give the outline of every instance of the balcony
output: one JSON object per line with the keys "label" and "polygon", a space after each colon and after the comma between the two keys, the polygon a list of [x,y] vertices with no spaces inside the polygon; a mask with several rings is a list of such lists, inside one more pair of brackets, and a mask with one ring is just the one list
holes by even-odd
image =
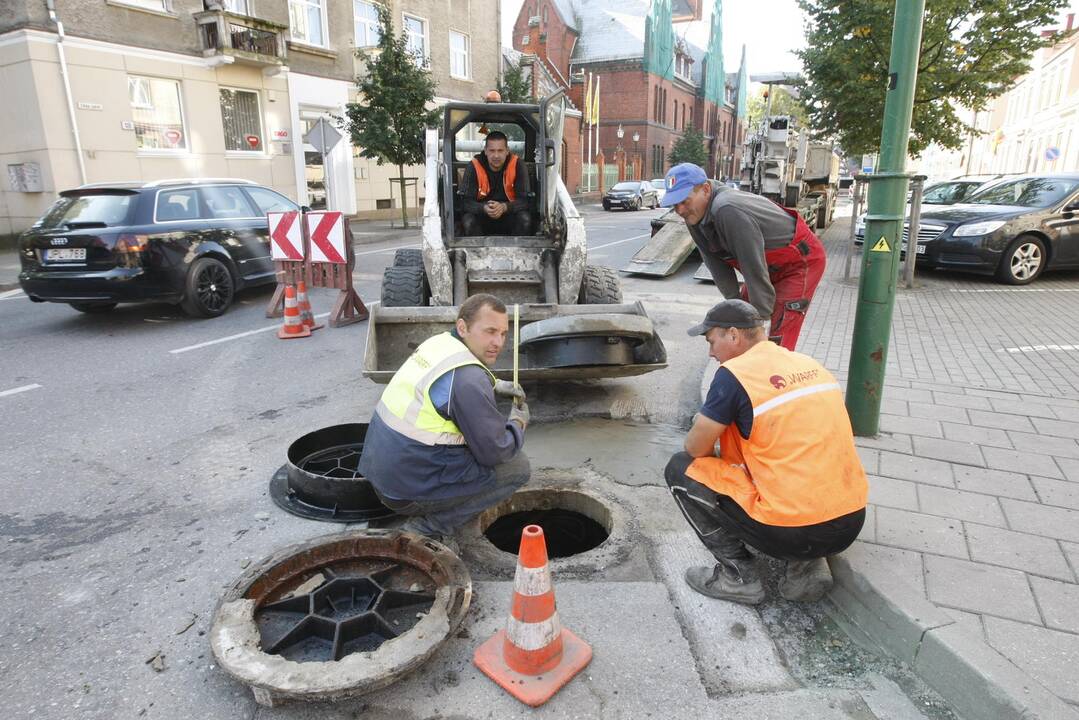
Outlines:
{"label": "balcony", "polygon": [[286,26],[255,18],[235,14],[222,10],[210,10],[193,14],[198,26],[203,55],[207,57],[218,56],[229,57],[234,62],[266,68],[284,68],[287,58],[287,49],[285,41]]}

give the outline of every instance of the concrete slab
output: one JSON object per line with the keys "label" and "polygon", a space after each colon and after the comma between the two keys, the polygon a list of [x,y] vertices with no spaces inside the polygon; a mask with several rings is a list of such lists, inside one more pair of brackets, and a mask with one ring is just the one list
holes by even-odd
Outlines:
{"label": "concrete slab", "polygon": [[885,476],[948,487],[954,487],[952,467],[950,463],[938,460],[891,452],[881,452],[878,474]]}
{"label": "concrete slab", "polygon": [[1032,477],[1031,481],[1034,485],[1042,502],[1049,505],[1054,505],[1079,510],[1079,482],[1054,480],[1048,478]]}
{"label": "concrete slab", "polygon": [[962,560],[926,555],[925,560],[926,587],[929,599],[936,603],[964,610],[1010,618],[1029,622],[1040,623],[1040,617],[1025,576],[1021,572]]}
{"label": "concrete slab", "polygon": [[1062,475],[1058,467],[1051,457],[1033,452],[987,447],[983,447],[982,451],[987,467],[991,469],[1009,471],[1019,473],[1029,473],[1046,477],[1061,478]]}
{"label": "concrete slab", "polygon": [[1079,614],[1075,613],[1079,605],[1079,586],[1073,582],[1063,582],[1037,577],[1030,577],[1032,588],[1046,624],[1049,628],[1079,634]]}
{"label": "concrete slab", "polygon": [[1002,527],[1006,527],[1006,522],[998,501],[994,496],[920,484],[917,489],[921,510],[926,513]]}
{"label": "concrete slab", "polygon": [[1017,569],[1032,575],[1041,575],[1070,581],[1075,578],[1061,549],[1054,539],[971,523],[965,525],[972,560]]}
{"label": "concrete slab", "polygon": [[951,463],[979,466],[984,466],[984,461],[978,445],[971,442],[961,442],[932,438],[914,437],[914,451],[919,457],[939,459]]}
{"label": "concrete slab", "polygon": [[956,487],[961,490],[1006,497],[1010,497],[1024,500],[1037,501],[1038,497],[1032,487],[1029,479],[1025,474],[989,469],[957,466],[953,469]]}
{"label": "concrete slab", "polygon": [[1051,507],[1038,504],[1009,499],[1002,499],[1001,503],[1010,526],[1014,529],[1073,542],[1079,542],[1079,510]]}
{"label": "concrete slab", "polygon": [[869,502],[878,505],[915,511],[919,510],[917,488],[917,483],[881,476],[871,475],[868,477],[869,489]]}
{"label": "concrete slab", "polygon": [[877,507],[877,539],[881,544],[912,550],[934,552],[961,558],[969,557],[960,521],[954,519],[929,515],[890,508]]}
{"label": "concrete slab", "polygon": [[1021,668],[1035,676],[1051,691],[1070,703],[1079,703],[1079,673],[1075,672],[1079,664],[1079,635],[1029,625],[998,618],[986,617],[985,622],[987,638],[990,645],[1004,654]]}

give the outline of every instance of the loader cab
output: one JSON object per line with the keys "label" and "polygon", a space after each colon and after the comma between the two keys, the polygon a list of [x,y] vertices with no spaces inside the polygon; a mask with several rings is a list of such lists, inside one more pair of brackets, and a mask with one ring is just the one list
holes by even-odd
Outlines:
{"label": "loader cab", "polygon": [[528,173],[530,189],[527,199],[532,217],[533,238],[547,237],[554,210],[554,189],[551,184],[552,170],[556,177],[561,167],[561,141],[564,100],[560,94],[538,105],[498,103],[448,103],[444,109],[441,133],[441,152],[439,197],[443,231],[448,248],[468,244],[463,236],[458,193],[462,179],[473,158],[483,152],[487,134],[497,130],[507,135],[509,150],[517,156],[520,169]]}

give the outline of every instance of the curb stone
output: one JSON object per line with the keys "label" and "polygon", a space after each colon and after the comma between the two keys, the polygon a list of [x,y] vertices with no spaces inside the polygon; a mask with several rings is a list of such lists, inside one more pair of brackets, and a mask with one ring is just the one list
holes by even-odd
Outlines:
{"label": "curb stone", "polygon": [[829,598],[836,608],[866,636],[909,666],[944,698],[961,717],[979,720],[1079,720],[1079,713],[1001,655],[983,640],[959,625],[913,587],[886,568],[866,565],[868,558],[857,543],[843,554],[828,559],[836,582]]}

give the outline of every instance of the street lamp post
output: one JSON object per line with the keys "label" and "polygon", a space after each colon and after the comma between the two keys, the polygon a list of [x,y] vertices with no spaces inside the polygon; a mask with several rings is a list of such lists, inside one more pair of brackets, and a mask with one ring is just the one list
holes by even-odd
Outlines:
{"label": "street lamp post", "polygon": [[635,131],[633,134],[632,139],[634,143],[635,157],[638,167],[638,173],[639,177],[636,179],[643,179],[643,162],[639,153],[638,144],[640,137],[639,133]]}

